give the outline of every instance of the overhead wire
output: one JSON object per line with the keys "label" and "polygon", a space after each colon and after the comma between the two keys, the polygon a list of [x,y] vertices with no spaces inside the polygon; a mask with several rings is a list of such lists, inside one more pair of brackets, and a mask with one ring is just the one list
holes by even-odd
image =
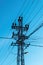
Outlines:
{"label": "overhead wire", "polygon": [[[2,37],[0,37],[0,38],[7,39],[11,39],[13,38]],[[39,11],[38,10],[38,12],[39,12]]]}
{"label": "overhead wire", "polygon": [[38,40],[41,39],[39,40],[43,39],[43,37],[42,37],[38,36],[40,37],[30,38],[30,40]]}
{"label": "overhead wire", "polygon": [[[20,9],[18,13],[16,18],[17,18],[22,9],[24,5],[25,3],[26,5],[26,0],[24,0],[23,4]],[[13,38],[4,37],[0,37],[0,39],[11,39]],[[16,19],[15,20],[16,22]],[[11,29],[10,28],[10,30],[11,30]],[[15,39],[16,41],[16,38]]]}
{"label": "overhead wire", "polygon": [[24,0],[24,1],[16,17],[15,20],[19,17],[17,16],[22,14],[20,13],[23,7],[26,3],[26,0]]}
{"label": "overhead wire", "polygon": [[[4,47],[3,45],[0,50],[0,53],[1,51]],[[10,46],[10,44],[8,47],[9,50]]]}
{"label": "overhead wire", "polygon": [[[40,8],[38,11],[34,16],[29,23],[26,23],[30,25],[30,24],[38,14],[42,9],[43,6],[41,7]],[[40,19],[43,15],[40,17],[39,17]],[[27,34],[28,30],[27,32],[24,34]],[[32,26],[32,28],[33,28],[33,27]]]}
{"label": "overhead wire", "polygon": [[[13,38],[2,37],[0,37],[0,38],[7,39],[11,39]],[[24,1],[23,6],[25,2],[26,1]],[[24,6],[20,7],[22,8]],[[32,2],[33,4],[33,1]],[[31,3],[31,5],[32,5],[32,4]],[[21,9],[20,9],[20,10],[21,10]]]}
{"label": "overhead wire", "polygon": [[6,39],[10,39],[12,38],[8,38],[0,37],[1,38]]}
{"label": "overhead wire", "polygon": [[43,47],[42,45],[36,45],[30,44],[30,46],[39,47]]}
{"label": "overhead wire", "polygon": [[[43,26],[43,24],[42,22],[39,26],[28,35],[28,37],[29,39],[31,35],[32,35],[37,31]],[[25,35],[26,35],[26,34],[25,33]]]}
{"label": "overhead wire", "polygon": [[[28,8],[29,10],[32,6],[34,2],[34,0],[33,0],[31,1],[29,2],[31,3],[28,2],[22,13],[24,15],[24,17],[27,13],[27,9],[25,8]],[[27,7],[29,6],[29,8]],[[26,13],[25,11],[26,9]],[[29,5],[30,4],[30,7]],[[24,14],[25,12],[25,15]]]}
{"label": "overhead wire", "polygon": [[4,57],[3,61],[0,62],[1,65],[2,65],[9,56],[11,53],[11,51],[13,48],[14,47],[10,48],[10,51],[6,53],[9,53],[5,55],[7,56],[5,57]]}
{"label": "overhead wire", "polygon": [[0,37],[0,39],[10,39],[8,40],[13,39],[17,40],[16,39],[14,36],[14,38],[8,37]]}
{"label": "overhead wire", "polygon": [[[38,20],[34,23],[31,28],[33,28],[33,26],[36,26],[36,24],[38,24],[40,20],[43,17],[43,15],[38,18]],[[37,21],[38,21],[38,22]],[[37,23],[36,22],[37,22]]]}
{"label": "overhead wire", "polygon": [[15,60],[16,60],[17,56],[13,59],[12,59],[10,63],[8,63],[8,65],[12,65]]}
{"label": "overhead wire", "polygon": [[[31,28],[33,28],[34,25],[36,25],[36,22],[40,20],[41,19],[43,15],[39,17],[39,18],[35,23]],[[26,35],[28,31],[24,34]]]}
{"label": "overhead wire", "polygon": [[[33,0],[32,3],[34,2]],[[32,4],[31,3],[31,5],[32,5]]]}
{"label": "overhead wire", "polygon": [[[33,13],[36,8],[39,2],[39,1],[36,1],[36,0],[35,1],[33,0],[31,6],[28,9],[24,16],[28,14],[29,15],[29,18],[31,16],[31,13]],[[27,21],[27,16],[26,16],[26,21]],[[31,7],[34,5],[34,8]],[[33,9],[31,10],[31,8]],[[30,13],[29,13],[30,10]],[[34,4],[35,4],[35,5]],[[36,4],[37,4],[37,5]],[[36,6],[36,7],[35,6]]]}
{"label": "overhead wire", "polygon": [[[8,63],[8,65],[10,65],[15,61],[17,57],[16,54],[17,56],[17,53],[13,53],[11,50],[11,54],[14,55],[15,58],[14,59],[11,59],[11,63],[9,63],[10,61]],[[15,56],[16,56],[16,57],[15,57]]]}
{"label": "overhead wire", "polygon": [[[26,4],[26,9],[28,7],[30,0],[28,0],[28,2],[26,2],[26,0],[24,2],[23,5],[21,7],[15,19],[16,20],[19,14],[20,14],[20,16],[23,14],[23,12],[25,12],[25,10],[26,10],[25,8],[23,8],[25,4]],[[32,1],[31,5],[30,5],[30,8],[32,5],[34,1]],[[22,9],[24,9],[22,10]],[[26,3],[27,3],[27,4]],[[22,12],[21,11],[22,11]],[[21,13],[20,13],[21,12]]]}
{"label": "overhead wire", "polygon": [[[16,54],[11,54],[14,55],[14,59],[12,58],[10,59],[9,57],[8,62],[9,60],[8,65],[11,65],[13,61],[17,60],[16,59],[15,55],[16,57]],[[11,55],[9,53],[9,55],[6,59],[3,63],[2,65],[4,64],[4,62],[7,62],[7,58]]]}
{"label": "overhead wire", "polygon": [[[26,24],[30,24],[33,20],[38,14],[42,9],[43,7],[43,5],[42,5],[37,12],[30,21],[30,22]],[[27,17],[26,21],[28,19]]]}
{"label": "overhead wire", "polygon": [[[34,25],[36,26],[36,22],[39,23],[37,21],[39,21],[42,17],[43,15],[38,18],[38,19],[32,27],[31,26],[32,30]],[[24,34],[26,35],[28,32],[28,31]]]}
{"label": "overhead wire", "polygon": [[41,28],[43,25],[43,23],[41,23],[35,30],[28,35],[28,38]]}
{"label": "overhead wire", "polygon": [[25,47],[24,50],[31,46],[36,47],[42,48],[41,47],[43,48],[43,45],[40,45],[36,44],[38,45],[32,44],[29,42],[29,45],[28,43],[24,45],[26,46]]}

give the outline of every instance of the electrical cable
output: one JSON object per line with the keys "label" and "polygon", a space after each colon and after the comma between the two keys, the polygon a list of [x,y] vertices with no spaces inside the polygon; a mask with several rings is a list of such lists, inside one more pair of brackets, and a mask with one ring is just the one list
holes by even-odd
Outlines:
{"label": "electrical cable", "polygon": [[[27,24],[31,25],[30,24],[40,11],[41,11],[43,7],[43,5],[33,17],[30,21],[31,22],[27,23]],[[27,17],[26,21],[28,19]]]}
{"label": "electrical cable", "polygon": [[[39,13],[42,8],[42,6],[35,15],[30,22],[30,23],[26,23],[29,24],[30,26],[30,24],[33,20],[38,13]],[[43,16],[43,14],[41,17],[40,16],[38,20]],[[24,34],[26,35],[28,31]],[[35,24],[36,24],[36,23],[35,22]],[[33,28],[33,27],[32,26],[32,28]]]}
{"label": "electrical cable", "polygon": [[34,39],[36,38],[32,38],[29,40],[36,40],[41,39],[39,40],[43,39],[43,37],[37,37],[39,38]]}
{"label": "electrical cable", "polygon": [[[25,14],[27,14],[27,12],[32,6],[34,2],[34,0],[31,1],[33,2],[29,3],[28,2],[25,8],[22,13],[22,15],[25,10],[26,10]],[[25,9],[29,6],[28,10]],[[28,5],[30,4],[30,6]],[[25,16],[25,15],[24,14],[24,16]]]}
{"label": "electrical cable", "polygon": [[[30,8],[27,10],[27,12],[25,13],[27,15],[28,14],[30,18],[31,13],[33,13],[34,11],[37,8],[37,5],[38,5],[39,1],[35,2],[35,5],[33,4],[34,3],[34,0],[33,0],[33,3],[31,4]],[[26,16],[26,21],[27,21],[27,16]],[[34,8],[31,7],[34,5]],[[31,10],[31,8],[33,9]],[[30,13],[29,13],[30,10]],[[36,4],[37,4],[37,5]],[[36,6],[36,7],[35,7]],[[28,13],[29,13],[29,14]],[[25,15],[24,16],[25,16]]]}
{"label": "electrical cable", "polygon": [[[13,63],[16,58],[18,56],[16,56],[13,61],[13,59],[11,59],[11,63],[7,63],[10,65],[12,64],[12,61]],[[10,53],[14,55],[14,56],[18,54],[12,52]],[[9,62],[10,62],[10,61],[9,60]]]}
{"label": "electrical cable", "polygon": [[[23,7],[26,1],[25,0],[21,8],[20,9],[20,10],[17,15],[15,19],[16,20],[19,14],[21,15],[22,15],[25,10],[25,8],[23,8]],[[29,4],[29,2],[28,0],[26,7],[27,8]],[[34,1],[33,0],[30,6],[31,7]],[[24,9],[22,12],[21,11],[23,9]],[[21,14],[19,13],[21,12]]]}
{"label": "electrical cable", "polygon": [[36,45],[32,44],[28,43],[30,44],[25,44],[25,49],[24,50],[31,46],[38,47],[40,48],[41,46],[43,49],[43,45]]}
{"label": "electrical cable", "polygon": [[[6,57],[4,57],[3,62],[0,63],[2,65],[9,56],[11,52],[11,51],[13,48],[14,47],[10,48],[9,53],[7,51],[8,55],[7,53]],[[9,50],[9,47],[8,48]]]}
{"label": "electrical cable", "polygon": [[0,37],[0,39],[11,39],[13,38],[4,37]]}
{"label": "electrical cable", "polygon": [[32,32],[28,35],[28,38],[30,38],[30,36],[40,29],[43,25],[43,23],[40,24],[42,25],[40,25]]}
{"label": "electrical cable", "polygon": [[[36,22],[39,20],[40,20],[40,18],[43,18],[42,17],[43,15],[42,15]],[[24,34],[26,35],[28,32],[28,31]],[[33,26],[30,28],[33,28],[34,24]],[[36,23],[35,23],[35,24],[36,24]]]}
{"label": "electrical cable", "polygon": [[[31,28],[33,28],[34,25],[36,26],[36,22],[37,22],[37,24],[39,23],[40,20],[43,17],[43,15],[38,18],[38,20],[35,22],[34,25],[33,24]],[[38,22],[37,21],[38,21]]]}
{"label": "electrical cable", "polygon": [[0,37],[0,39],[9,39],[9,40],[13,39],[18,40],[14,37],[15,38],[7,37]]}
{"label": "electrical cable", "polygon": [[11,64],[15,61],[17,57],[15,57],[14,60],[12,58],[11,63],[8,63],[8,65],[13,65]]}
{"label": "electrical cable", "polygon": [[28,38],[41,28],[43,25],[43,23],[41,23],[35,30],[28,35]]}
{"label": "electrical cable", "polygon": [[[19,12],[18,13],[16,18],[17,18],[19,14],[21,11],[21,10],[26,2],[26,0],[24,0],[23,5],[21,7]],[[1,38],[4,39],[11,39],[13,38],[4,37],[0,37],[1,40]],[[15,18],[15,20],[16,20],[16,19]],[[16,39],[15,38],[15,40],[16,40]]]}
{"label": "electrical cable", "polygon": [[26,0],[24,0],[24,1],[16,17],[15,20],[19,17],[18,16],[20,13],[22,9],[26,2]]}
{"label": "electrical cable", "polygon": [[42,45],[34,45],[30,44],[30,46],[39,47],[43,47]]}

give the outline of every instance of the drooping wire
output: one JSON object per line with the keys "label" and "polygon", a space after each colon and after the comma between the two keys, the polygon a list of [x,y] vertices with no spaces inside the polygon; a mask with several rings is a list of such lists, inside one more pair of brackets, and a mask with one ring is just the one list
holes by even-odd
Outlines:
{"label": "drooping wire", "polygon": [[[27,11],[24,16],[28,14],[29,17],[31,16],[31,13],[33,13],[37,6],[38,5],[39,1],[36,2],[34,2],[34,0],[33,1],[29,9],[29,7]],[[35,3],[35,5],[32,11],[31,11],[32,6],[34,5],[34,3]],[[26,21],[27,21],[27,16],[26,16]],[[30,14],[29,11],[31,11]],[[37,5],[36,4],[37,4]],[[36,7],[35,6],[36,6]],[[28,13],[29,13],[29,14]]]}
{"label": "drooping wire", "polygon": [[7,64],[12,65],[13,65],[13,63],[16,59],[18,57],[16,57],[10,61],[12,62]]}
{"label": "drooping wire", "polygon": [[0,37],[0,39],[11,39],[13,38],[4,37]]}
{"label": "drooping wire", "polygon": [[[34,25],[36,26],[36,24],[38,24],[40,20],[43,17],[43,15],[39,17],[38,20],[34,23],[31,28],[33,28]],[[37,21],[38,21],[38,22]],[[37,22],[37,23],[36,23]]]}
{"label": "drooping wire", "polygon": [[[10,59],[9,57],[8,62],[9,60],[8,65],[9,65],[13,64],[11,63],[15,61],[17,56],[15,55],[17,54],[11,54],[14,55],[14,59],[12,58]],[[5,61],[6,63],[6,61],[9,56],[6,58],[6,60],[1,64],[3,65],[4,63]],[[9,53],[9,55],[10,55],[10,54]],[[16,57],[15,58],[15,56],[16,56]]]}
{"label": "drooping wire", "polygon": [[[41,7],[31,20],[29,23],[26,24],[29,24],[30,26],[30,24],[40,11],[41,11],[42,7]],[[43,14],[41,17],[40,16],[38,20],[43,16]],[[28,31],[24,34],[26,35]],[[35,23],[36,25],[36,22]],[[32,26],[32,28],[33,28],[33,27]]]}
{"label": "drooping wire", "polygon": [[[11,62],[12,63],[9,63],[10,61],[7,63],[10,65],[15,61],[17,57],[17,53],[13,53],[11,50],[11,53],[14,57],[14,61],[12,57]],[[15,56],[16,56],[16,57],[15,58]]]}
{"label": "drooping wire", "polygon": [[9,39],[9,40],[13,39],[18,40],[14,37],[15,38],[7,37],[0,37],[0,39]]}
{"label": "drooping wire", "polygon": [[10,48],[9,54],[7,51],[8,54],[6,54],[6,58],[5,56],[3,60],[0,64],[2,65],[3,65],[3,64],[7,58],[8,58],[11,53],[11,51],[13,48],[14,47]]}
{"label": "drooping wire", "polygon": [[[24,16],[28,13],[27,12],[30,8],[31,10],[32,5],[34,4],[34,0],[32,0],[31,5],[30,3],[27,3],[26,7],[25,8],[22,13]],[[30,4],[30,6],[28,5]],[[28,7],[29,6],[29,9]],[[26,10],[26,13],[25,11]],[[24,15],[24,13],[25,13],[25,14]],[[28,10],[27,9],[28,8]]]}
{"label": "drooping wire", "polygon": [[[37,21],[38,21],[42,18],[43,15],[38,18],[38,19],[32,27],[30,28],[34,28],[34,25],[36,26],[36,22],[38,23]],[[24,34],[26,35],[28,32],[28,31]]]}
{"label": "drooping wire", "polygon": [[41,47],[43,48],[43,45],[36,45],[29,43],[28,45],[27,43],[24,50],[31,46],[36,47],[42,48]]}
{"label": "drooping wire", "polygon": [[[28,37],[29,39],[31,35],[32,35],[37,31],[43,26],[43,23],[41,23],[37,28],[28,35]],[[26,35],[26,34],[25,33],[25,35]]]}
{"label": "drooping wire", "polygon": [[[26,8],[29,6],[29,2],[30,2],[30,0],[27,2],[27,4],[26,4],[26,1],[24,1],[23,5],[21,7],[15,19],[15,21],[20,13],[20,17],[23,14],[23,12],[25,12],[26,9],[25,8],[23,8],[25,4],[26,4]],[[31,5],[30,5],[30,8],[32,5],[34,1],[32,1]],[[22,10],[22,9],[24,9]],[[22,11],[22,12],[21,11]],[[21,12],[21,13],[20,12]]]}
{"label": "drooping wire", "polygon": [[42,45],[34,45],[30,44],[30,46],[39,47],[43,47]]}
{"label": "drooping wire", "polygon": [[[33,17],[30,21],[31,22],[27,23],[27,24],[31,25],[30,24],[33,20],[38,14],[42,9],[43,8],[43,4],[42,6],[38,11]],[[28,19],[27,17],[26,21]]]}
{"label": "drooping wire", "polygon": [[15,20],[18,18],[19,14],[21,15],[20,11],[21,12],[23,8],[23,7],[26,3],[26,0],[24,0],[24,1],[16,17]]}
{"label": "drooping wire", "polygon": [[43,23],[41,23],[35,30],[28,35],[28,38],[41,28],[43,25]]}
{"label": "drooping wire", "polygon": [[[40,20],[41,19],[43,15],[41,16],[40,16],[38,20],[36,22]],[[28,31],[24,34],[26,35]],[[30,28],[33,28],[34,24],[33,26]],[[29,24],[28,22],[27,24]],[[32,21],[31,20],[31,22],[32,22]],[[36,26],[36,23],[35,24]]]}

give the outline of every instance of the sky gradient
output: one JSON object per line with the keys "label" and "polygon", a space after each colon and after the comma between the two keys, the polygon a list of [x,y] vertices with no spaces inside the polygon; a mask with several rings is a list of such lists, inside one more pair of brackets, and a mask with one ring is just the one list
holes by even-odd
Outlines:
{"label": "sky gradient", "polygon": [[[13,30],[11,28],[12,23],[15,22],[18,24],[18,21],[17,20],[20,15],[23,16],[23,24],[25,25],[27,23],[31,25],[29,25],[29,29],[26,33],[25,31],[26,35],[28,35],[33,31],[42,23],[43,23],[43,0],[0,0],[0,37],[11,37],[12,35]],[[13,40],[15,43],[15,40],[3,39],[0,38],[0,65],[17,65],[17,61],[16,63],[17,57],[17,47],[12,48],[10,45]],[[43,65],[43,47],[37,47],[30,46],[24,51],[28,51],[28,54],[25,55],[25,65]],[[42,45],[43,46],[43,27],[41,27],[38,31],[33,34],[27,41],[24,42],[29,43],[36,45]],[[37,40],[34,40],[35,39]]]}

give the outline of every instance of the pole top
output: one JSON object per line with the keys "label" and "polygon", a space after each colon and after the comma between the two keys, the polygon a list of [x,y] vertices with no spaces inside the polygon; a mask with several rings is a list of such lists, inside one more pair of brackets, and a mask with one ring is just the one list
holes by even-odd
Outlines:
{"label": "pole top", "polygon": [[22,22],[23,18],[24,17],[19,16],[18,21],[21,22]]}

